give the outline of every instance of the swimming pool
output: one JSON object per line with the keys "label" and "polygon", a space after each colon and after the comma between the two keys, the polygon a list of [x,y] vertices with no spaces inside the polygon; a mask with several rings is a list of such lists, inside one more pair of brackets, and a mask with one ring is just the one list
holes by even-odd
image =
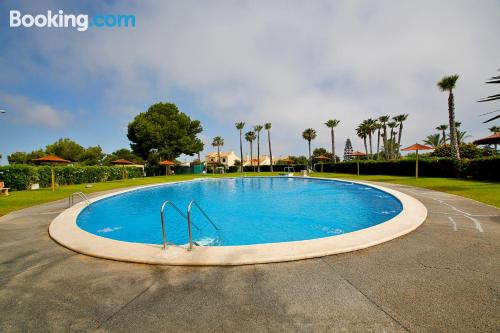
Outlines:
{"label": "swimming pool", "polygon": [[[80,253],[102,258],[140,263],[174,265],[239,265],[299,260],[358,250],[386,242],[411,232],[423,223],[427,216],[427,210],[421,202],[402,192],[375,184],[308,177],[281,177],[215,178],[204,178],[165,184],[156,184],[99,195],[90,199],[91,209],[82,201],[65,210],[56,217],[49,226],[49,234],[53,240],[70,249]],[[192,198],[196,200],[212,219],[220,230],[216,231],[197,210],[193,211],[193,237],[197,245],[189,252],[187,246],[187,223],[171,207],[166,208],[166,221],[168,246],[163,250],[159,208],[164,200],[172,200],[183,212]]]}
{"label": "swimming pool", "polygon": [[[83,210],[78,217],[77,223],[80,228],[95,235],[122,241],[155,244],[162,244],[162,233],[159,210],[164,200],[170,200],[184,212],[191,200],[195,199],[220,230],[216,230],[203,216],[200,210],[192,209],[192,224],[193,240],[196,244],[206,246],[262,244],[305,240],[338,235],[366,228],[387,221],[401,212],[402,208],[400,201],[390,194],[369,186],[347,182],[309,178],[267,177],[213,179],[183,183],[170,184],[128,192],[92,203],[92,209]],[[177,213],[173,207],[166,206],[165,215],[167,242],[181,246],[189,242],[185,217]]]}

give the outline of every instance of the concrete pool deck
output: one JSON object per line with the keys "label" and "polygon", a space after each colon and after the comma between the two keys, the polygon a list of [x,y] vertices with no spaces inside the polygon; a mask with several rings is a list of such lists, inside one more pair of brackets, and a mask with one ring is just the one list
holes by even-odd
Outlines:
{"label": "concrete pool deck", "polygon": [[500,325],[500,210],[471,200],[435,191],[390,184],[379,184],[414,196],[428,208],[427,221],[412,233],[382,244],[359,251],[299,261],[273,264],[260,264],[236,267],[188,267],[148,265],[118,262],[78,254],[55,243],[48,235],[48,224],[68,205],[65,200],[26,209],[0,218],[0,332],[20,331],[137,332],[201,330],[206,331],[250,332],[261,331],[307,331],[472,332],[499,332]]}

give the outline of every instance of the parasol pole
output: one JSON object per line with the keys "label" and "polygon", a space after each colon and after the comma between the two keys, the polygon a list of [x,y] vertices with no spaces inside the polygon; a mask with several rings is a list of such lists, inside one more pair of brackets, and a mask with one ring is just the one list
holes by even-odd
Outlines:
{"label": "parasol pole", "polygon": [[416,153],[416,179],[418,179],[418,155],[419,157],[418,152],[419,152],[417,148]]}
{"label": "parasol pole", "polygon": [[55,184],[54,169],[54,165],[52,162],[51,167],[51,187],[53,193],[55,190]]}

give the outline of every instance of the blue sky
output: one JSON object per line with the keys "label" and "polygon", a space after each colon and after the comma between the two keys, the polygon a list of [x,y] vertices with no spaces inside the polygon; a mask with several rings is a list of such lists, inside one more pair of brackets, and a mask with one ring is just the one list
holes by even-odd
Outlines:
{"label": "blue sky", "polygon": [[[275,155],[307,154],[307,146],[301,136],[302,130],[311,126],[319,132],[313,147],[329,147],[329,130],[322,124],[329,118],[341,119],[337,132],[336,154],[342,153],[346,137],[352,139],[355,149],[362,149],[362,142],[355,136],[354,127],[365,118],[409,113],[403,136],[403,145],[420,142],[439,125],[447,122],[447,98],[435,86],[442,75],[461,74],[456,91],[457,118],[473,139],[487,135],[488,131],[479,114],[496,109],[499,105],[475,102],[480,98],[496,92],[495,88],[484,84],[485,79],[498,74],[500,47],[497,36],[500,26],[500,1],[480,1],[424,1],[412,2],[390,1],[125,1],[90,2],[70,1],[1,1],[0,6],[0,108],[8,111],[0,116],[0,150],[5,164],[7,153],[39,149],[61,137],[68,137],[85,146],[100,145],[107,153],[130,145],[126,137],[126,127],[136,114],[147,110],[149,105],[162,101],[175,102],[182,111],[201,121],[205,130],[201,137],[209,151],[212,137],[219,135],[225,139],[225,150],[238,150],[238,137],[233,123],[244,120],[249,126],[271,121]],[[83,14],[132,14],[136,16],[136,28],[91,29],[82,33],[70,28],[8,28],[9,11],[14,9],[33,15],[61,9],[66,13]]]}

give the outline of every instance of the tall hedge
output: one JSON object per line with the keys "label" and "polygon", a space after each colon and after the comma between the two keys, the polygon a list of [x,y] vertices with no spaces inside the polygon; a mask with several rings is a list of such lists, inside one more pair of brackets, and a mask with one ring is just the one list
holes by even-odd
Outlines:
{"label": "tall hedge", "polygon": [[487,180],[500,181],[500,157],[491,157],[489,158],[485,158],[466,160],[462,162],[461,171],[463,177],[476,179],[483,180]]}
{"label": "tall hedge", "polygon": [[[500,181],[500,157],[488,157],[490,158],[467,159],[463,159],[458,168],[459,175],[456,172],[452,158],[419,158],[419,175],[425,177],[434,177],[451,178],[458,177],[482,180]],[[360,173],[367,175],[388,175],[411,176],[415,176],[415,159],[406,158],[398,160],[388,161],[360,160]],[[334,164],[326,162],[323,166],[323,172],[349,173],[356,174],[356,161],[347,161]],[[280,172],[284,170],[284,165],[273,166],[274,171]],[[296,172],[307,168],[305,165],[294,165]],[[269,171],[270,166],[261,166],[261,171],[265,172]],[[244,171],[249,172],[253,171],[253,167],[245,166]],[[228,172],[237,172],[239,167],[231,167]],[[320,171],[321,167],[318,163],[315,167],[316,171]]]}
{"label": "tall hedge", "polygon": [[[54,168],[55,180],[56,184],[62,185],[66,185],[88,183],[93,183],[112,180],[118,180],[123,178],[123,176],[130,178],[143,177],[142,168],[126,167],[126,168],[115,166],[111,167],[107,166],[59,166]],[[25,190],[31,188],[32,184],[40,183],[40,187],[51,187],[51,170],[50,166],[38,166],[40,167],[25,165],[0,166],[0,181],[5,181],[5,187],[9,187],[13,190]]]}
{"label": "tall hedge", "polygon": [[[415,174],[415,159],[402,159],[398,160],[386,161],[362,160],[359,161],[361,174],[370,175],[393,175],[410,176]],[[448,158],[443,158],[439,159],[435,158],[433,159],[419,159],[419,175],[427,177],[455,177],[455,172],[453,166],[453,160]],[[326,172],[351,173],[356,173],[356,161],[349,161],[335,164],[328,163],[323,165],[323,170]],[[316,165],[316,170],[320,171],[320,165]]]}

